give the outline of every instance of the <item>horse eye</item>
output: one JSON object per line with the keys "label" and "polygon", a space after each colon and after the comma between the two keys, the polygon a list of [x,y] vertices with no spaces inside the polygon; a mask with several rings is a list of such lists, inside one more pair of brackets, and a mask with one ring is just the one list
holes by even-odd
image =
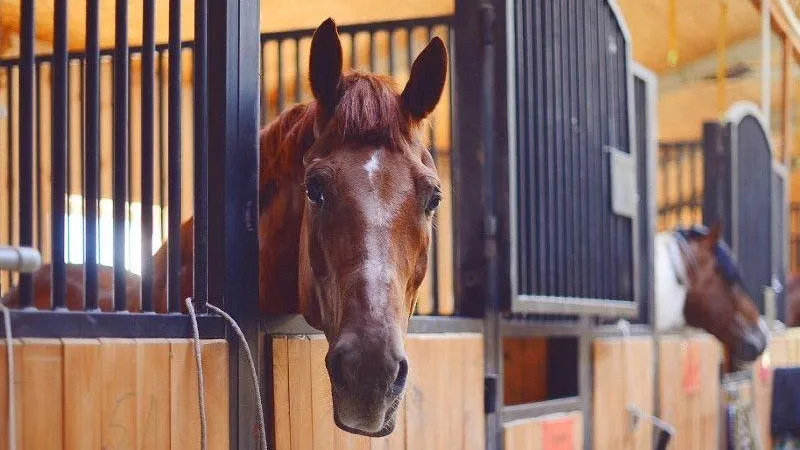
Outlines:
{"label": "horse eye", "polygon": [[434,194],[430,199],[426,207],[426,211],[427,213],[431,213],[437,209],[440,204],[442,198],[441,197],[441,193],[437,191]]}
{"label": "horse eye", "polygon": [[324,190],[321,181],[318,179],[313,178],[308,180],[306,184],[306,194],[310,202],[316,205],[322,204],[324,200]]}

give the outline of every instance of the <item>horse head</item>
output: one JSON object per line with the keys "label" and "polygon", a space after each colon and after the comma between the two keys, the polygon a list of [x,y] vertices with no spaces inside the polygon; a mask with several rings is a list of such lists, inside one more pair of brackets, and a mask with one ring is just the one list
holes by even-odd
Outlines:
{"label": "horse head", "polygon": [[427,268],[433,216],[441,198],[440,183],[431,153],[424,142],[424,119],[434,110],[443,90],[447,69],[447,52],[441,39],[435,37],[414,61],[405,89],[399,93],[390,78],[356,71],[342,73],[342,48],[334,22],[328,19],[314,32],[310,52],[310,84],[316,101],[312,144],[303,156],[305,198],[300,237],[298,285],[301,310],[310,324],[324,331],[330,345],[325,362],[331,379],[335,421],[341,429],[370,436],[384,436],[393,430],[395,413],[405,386],[408,368],[403,339]]}

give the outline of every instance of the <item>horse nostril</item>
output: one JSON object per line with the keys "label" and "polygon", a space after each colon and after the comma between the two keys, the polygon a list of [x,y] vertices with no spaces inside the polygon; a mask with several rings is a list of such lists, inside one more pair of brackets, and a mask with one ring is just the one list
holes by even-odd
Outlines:
{"label": "horse nostril", "polygon": [[342,359],[339,353],[335,353],[330,359],[328,364],[328,368],[329,374],[332,384],[338,387],[343,387],[345,384],[345,378],[344,373],[342,367]]}
{"label": "horse nostril", "polygon": [[408,373],[408,364],[406,359],[404,359],[399,362],[399,367],[397,376],[394,382],[394,388],[399,391],[401,391],[405,385]]}

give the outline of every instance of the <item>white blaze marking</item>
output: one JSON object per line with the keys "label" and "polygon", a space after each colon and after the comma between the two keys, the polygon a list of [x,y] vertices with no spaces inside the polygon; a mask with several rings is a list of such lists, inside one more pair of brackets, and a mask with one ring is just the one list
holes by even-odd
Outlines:
{"label": "white blaze marking", "polygon": [[380,151],[375,151],[367,162],[363,166],[368,175],[370,182],[372,182],[375,174],[380,168],[379,155]]}
{"label": "white blaze marking", "polygon": [[660,331],[674,330],[685,325],[683,310],[686,300],[686,287],[680,284],[678,280],[679,276],[685,277],[686,271],[680,251],[675,255],[678,245],[673,233],[658,233],[655,239],[655,316],[656,328]]}

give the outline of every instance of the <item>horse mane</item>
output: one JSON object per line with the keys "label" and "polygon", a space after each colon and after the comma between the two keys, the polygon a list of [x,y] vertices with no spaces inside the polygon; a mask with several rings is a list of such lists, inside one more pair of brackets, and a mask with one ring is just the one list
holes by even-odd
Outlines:
{"label": "horse mane", "polygon": [[[342,76],[338,89],[339,99],[335,110],[329,118],[329,122],[339,143],[361,144],[379,146],[389,149],[403,149],[409,147],[416,133],[422,126],[422,121],[415,120],[404,110],[396,84],[392,78],[356,70],[352,70]],[[292,106],[286,110],[263,129],[260,134],[260,145],[261,149],[260,194],[264,195],[275,189],[274,183],[281,179],[297,179],[302,176],[302,158],[306,151],[313,145],[320,119],[319,108],[317,101]]]}

